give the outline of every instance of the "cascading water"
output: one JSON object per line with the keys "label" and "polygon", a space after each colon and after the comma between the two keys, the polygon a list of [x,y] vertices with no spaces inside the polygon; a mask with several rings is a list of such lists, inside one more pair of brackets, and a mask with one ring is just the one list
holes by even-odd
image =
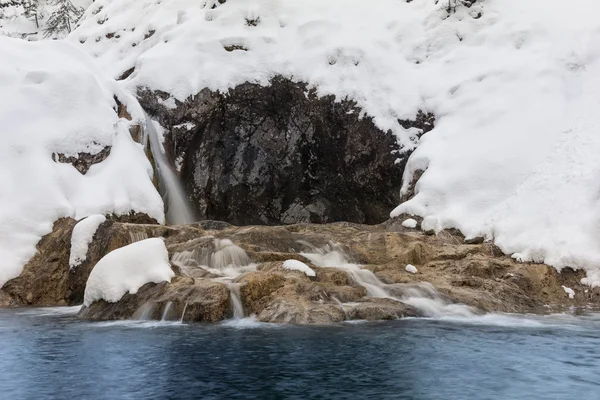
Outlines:
{"label": "cascading water", "polygon": [[172,308],[173,307],[173,303],[170,301],[166,303],[166,304],[161,317],[161,321],[168,321],[169,316]]}
{"label": "cascading water", "polygon": [[246,272],[255,270],[256,266],[244,250],[228,239],[214,239],[209,247],[207,242],[203,247],[198,247],[190,251],[183,251],[174,253],[171,258],[171,262],[179,267],[182,274],[193,278],[200,277],[204,278],[208,274],[212,274],[213,280],[225,284],[228,288],[230,292],[230,299],[234,319],[240,319],[244,317],[244,311],[240,295],[240,284],[232,281]]}
{"label": "cascading water", "polygon": [[241,284],[237,283],[230,282],[226,284],[229,288],[231,296],[230,295],[233,312],[233,319],[240,319],[244,317],[244,312],[243,305],[241,301],[240,292],[240,285]]}
{"label": "cascading water", "polygon": [[159,137],[155,123],[146,115],[146,123],[147,137],[149,138],[151,151],[155,161],[155,165],[158,173],[160,191],[164,193],[163,198],[166,210],[166,219],[169,224],[181,225],[193,223],[195,221],[193,213],[188,203],[185,193],[176,173],[170,165],[164,152]]}
{"label": "cascading water", "polygon": [[361,268],[356,264],[350,263],[347,256],[340,246],[330,245],[318,249],[311,246],[311,252],[299,253],[318,266],[340,268],[349,273],[353,280],[366,289],[369,296],[381,298],[390,298],[409,305],[422,312],[425,317],[471,317],[476,315],[471,307],[461,304],[451,304],[445,301],[433,286],[429,283],[411,284],[399,284],[387,285],[380,281],[371,271]]}
{"label": "cascading water", "polygon": [[133,314],[132,319],[139,320],[147,321],[153,319],[153,315],[156,309],[156,303],[145,303]]}

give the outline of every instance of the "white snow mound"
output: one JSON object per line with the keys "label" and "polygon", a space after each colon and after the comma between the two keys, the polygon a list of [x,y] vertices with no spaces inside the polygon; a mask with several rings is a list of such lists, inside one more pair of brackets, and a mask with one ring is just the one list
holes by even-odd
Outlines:
{"label": "white snow mound", "polygon": [[418,273],[418,271],[416,267],[410,264],[407,264],[405,268],[406,271],[410,273],[414,274]]}
{"label": "white snow mound", "polygon": [[316,275],[315,271],[306,264],[297,260],[290,259],[283,262],[283,268],[287,270],[296,270],[304,273],[308,276],[311,277],[315,277]]}
{"label": "white snow mound", "polygon": [[[152,170],[141,145],[133,141],[129,132],[130,122],[117,116],[115,97],[127,106],[134,119],[143,117],[142,111],[135,99],[120,88],[116,81],[104,75],[89,56],[66,41],[50,41],[30,42],[0,36],[0,287],[8,280],[18,276],[24,265],[36,252],[36,245],[41,237],[51,232],[54,221],[62,217],[82,218],[94,214],[127,214],[133,211],[144,213],[160,221],[164,221],[163,203],[151,180]],[[79,157],[79,153],[96,154],[107,147],[111,152],[105,160],[91,166],[85,175],[70,164],[58,162],[57,153],[68,157]]]}
{"label": "white snow mound", "polygon": [[79,265],[86,260],[89,244],[91,243],[96,231],[101,224],[106,221],[106,217],[104,215],[96,214],[87,217],[78,222],[75,226],[72,233],[69,264],[70,268],[73,268]]}
{"label": "white snow mound", "polygon": [[407,228],[414,229],[416,228],[418,223],[415,219],[410,218],[408,219],[407,219],[402,222],[402,226]]}
{"label": "white snow mound", "polygon": [[166,247],[164,241],[160,238],[152,238],[133,243],[110,252],[99,261],[91,272],[86,285],[84,296],[84,306],[88,306],[99,300],[104,300],[108,302],[117,302],[127,293],[135,294],[139,288],[150,282],[157,283],[165,281],[170,282],[175,275],[170,266]]}

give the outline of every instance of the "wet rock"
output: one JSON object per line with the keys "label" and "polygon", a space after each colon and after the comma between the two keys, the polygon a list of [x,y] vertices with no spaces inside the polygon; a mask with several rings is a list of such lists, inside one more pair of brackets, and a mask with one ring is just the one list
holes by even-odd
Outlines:
{"label": "wet rock", "polygon": [[321,304],[308,301],[299,295],[294,297],[278,298],[269,303],[267,307],[258,315],[257,320],[263,322],[280,323],[303,324],[327,324],[345,321],[345,314],[340,306],[332,304]]}
{"label": "wet rock", "polygon": [[135,294],[126,294],[118,302],[110,303],[102,300],[95,302],[88,307],[83,307],[79,313],[80,318],[96,320],[116,320],[136,318],[140,318],[160,320],[165,313],[166,306],[170,303],[166,319],[194,322],[216,322],[224,319],[232,314],[230,303],[229,290],[223,283],[206,280],[199,280],[183,277],[175,277],[171,283],[163,282],[158,284],[150,283],[145,285]]}
{"label": "wet rock", "polygon": [[422,315],[414,308],[398,301],[391,299],[369,299],[369,300],[347,306],[346,314],[346,318],[352,320],[367,320],[371,321],[384,320],[393,320],[408,317],[418,317]]}
{"label": "wet rock", "polygon": [[163,105],[166,93],[142,91],[137,96],[145,109],[167,128],[166,146],[173,159],[181,163],[181,175],[197,213],[204,218],[222,220],[235,224],[273,224],[305,222],[325,223],[343,220],[370,224],[383,222],[399,201],[399,193],[405,160],[397,163],[400,147],[392,133],[379,130],[368,116],[361,117],[361,111],[353,102],[331,96],[319,97],[304,84],[277,77],[267,86],[245,83],[222,94],[205,89],[171,109]]}
{"label": "wet rock", "polygon": [[3,307],[7,307],[16,306],[17,304],[13,299],[12,297],[7,294],[7,293],[0,289],[0,308]]}

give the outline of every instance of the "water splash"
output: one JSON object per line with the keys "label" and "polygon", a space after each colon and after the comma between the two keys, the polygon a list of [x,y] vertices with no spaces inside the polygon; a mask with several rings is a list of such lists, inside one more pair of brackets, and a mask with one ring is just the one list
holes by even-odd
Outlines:
{"label": "water splash", "polygon": [[166,219],[169,224],[181,225],[193,223],[195,220],[193,213],[187,199],[183,188],[176,173],[169,163],[163,149],[160,141],[156,123],[146,116],[146,127],[152,154],[154,158],[159,179],[159,186],[162,193],[164,193],[163,198],[166,210]]}
{"label": "water splash", "polygon": [[449,316],[454,317],[472,317],[476,315],[473,308],[465,305],[448,303],[430,283],[411,284],[398,284],[388,285],[382,282],[370,271],[362,268],[358,265],[350,262],[348,257],[340,246],[331,244],[318,249],[310,245],[311,252],[302,252],[301,255],[307,258],[316,266],[338,268],[345,270],[351,276],[354,281],[365,288],[369,296],[377,298],[390,298],[409,305],[420,311],[424,316],[437,318]]}

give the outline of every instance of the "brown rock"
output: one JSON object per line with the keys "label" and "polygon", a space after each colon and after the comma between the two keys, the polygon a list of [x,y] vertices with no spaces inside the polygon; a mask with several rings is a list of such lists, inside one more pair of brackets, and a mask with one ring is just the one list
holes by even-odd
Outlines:
{"label": "brown rock", "polygon": [[258,316],[258,320],[262,322],[299,324],[327,324],[345,321],[345,316],[344,312],[340,306],[332,304],[322,304],[311,302],[300,296],[292,296],[294,297],[277,298],[268,304]]}

